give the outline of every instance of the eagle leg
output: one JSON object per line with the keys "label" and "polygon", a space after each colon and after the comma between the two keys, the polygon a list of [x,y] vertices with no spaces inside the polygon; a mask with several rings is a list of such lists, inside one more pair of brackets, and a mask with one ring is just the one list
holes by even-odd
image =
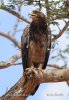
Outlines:
{"label": "eagle leg", "polygon": [[25,69],[26,72],[30,70],[34,70],[35,68],[32,64],[30,67]]}
{"label": "eagle leg", "polygon": [[38,71],[39,69],[42,73],[43,72],[42,68],[43,70],[43,64],[39,64]]}
{"label": "eagle leg", "polygon": [[34,65],[33,64],[29,67],[32,69],[34,69]]}
{"label": "eagle leg", "polygon": [[44,64],[39,64],[39,65],[38,69],[42,69],[43,65]]}

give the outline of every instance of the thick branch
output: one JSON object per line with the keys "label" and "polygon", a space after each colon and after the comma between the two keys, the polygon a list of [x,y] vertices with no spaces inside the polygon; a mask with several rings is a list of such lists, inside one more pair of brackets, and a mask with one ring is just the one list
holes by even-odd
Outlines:
{"label": "thick branch", "polygon": [[20,49],[21,49],[21,44],[18,42],[16,40],[13,36],[5,32],[0,32],[0,35],[5,37],[13,42],[15,45],[16,46]]}
{"label": "thick branch", "polygon": [[26,100],[26,99],[31,93],[37,85],[41,83],[54,82],[61,82],[69,80],[69,68],[64,68],[66,69],[60,69],[46,70],[32,69],[27,69],[24,74],[24,76],[22,76],[22,78],[18,81],[16,85],[11,88],[6,94],[1,97],[2,100]]}
{"label": "thick branch", "polygon": [[59,34],[55,36],[56,37],[51,40],[51,42],[53,42],[57,39],[62,35],[69,25],[69,21],[67,22],[66,22],[65,26],[63,28],[59,33]]}
{"label": "thick branch", "polygon": [[18,13],[5,6],[1,4],[0,5],[0,9],[1,9],[8,12],[13,15],[22,20],[30,24],[30,22],[28,20]]}
{"label": "thick branch", "polygon": [[15,55],[8,59],[7,61],[3,62],[4,61],[0,62],[0,69],[3,69],[13,65],[13,63],[14,63],[19,59],[21,58],[21,53],[19,53]]}

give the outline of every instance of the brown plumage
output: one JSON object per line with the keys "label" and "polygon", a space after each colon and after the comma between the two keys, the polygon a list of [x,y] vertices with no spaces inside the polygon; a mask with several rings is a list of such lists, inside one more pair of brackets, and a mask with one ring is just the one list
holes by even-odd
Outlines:
{"label": "brown plumage", "polygon": [[[46,68],[49,57],[50,50],[51,46],[51,37],[49,28],[48,28],[46,19],[45,15],[41,12],[36,10],[34,10],[31,14],[32,21],[29,27],[28,25],[24,30],[23,34],[21,38],[22,56],[23,68],[25,72],[25,69],[31,67],[31,66],[39,68],[40,66],[43,70],[44,69]],[[33,95],[36,91],[38,89],[38,85],[31,94]]]}

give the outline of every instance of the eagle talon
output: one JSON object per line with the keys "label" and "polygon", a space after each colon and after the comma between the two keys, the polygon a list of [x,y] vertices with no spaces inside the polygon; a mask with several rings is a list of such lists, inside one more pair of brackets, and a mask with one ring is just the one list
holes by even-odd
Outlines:
{"label": "eagle talon", "polygon": [[30,71],[30,68],[26,68],[25,70],[27,73],[29,69]]}
{"label": "eagle talon", "polygon": [[33,65],[29,68],[34,69],[34,66]]}
{"label": "eagle talon", "polygon": [[38,68],[40,70],[42,70],[43,64],[40,64]]}
{"label": "eagle talon", "polygon": [[37,69],[43,73],[43,71],[42,67],[40,67]]}
{"label": "eagle talon", "polygon": [[28,80],[29,79],[34,77],[32,76],[35,76],[35,70],[33,68],[32,70],[28,70],[27,75]]}

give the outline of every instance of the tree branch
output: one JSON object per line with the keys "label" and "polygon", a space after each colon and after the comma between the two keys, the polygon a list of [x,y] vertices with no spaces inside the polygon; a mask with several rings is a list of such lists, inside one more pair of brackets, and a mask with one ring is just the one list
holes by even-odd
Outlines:
{"label": "tree branch", "polygon": [[28,20],[18,13],[5,6],[1,4],[0,5],[0,9],[1,9],[8,12],[13,15],[22,20],[29,24],[31,23],[28,21]]}
{"label": "tree branch", "polygon": [[59,69],[64,69],[65,67],[66,66],[61,66],[61,67],[55,64],[48,64],[47,66]]}
{"label": "tree branch", "polygon": [[51,42],[53,42],[57,39],[62,35],[69,25],[69,21],[67,22],[66,22],[65,26],[63,28],[59,33],[59,34],[55,36],[56,37],[51,40]]}
{"label": "tree branch", "polygon": [[19,53],[15,55],[10,58],[6,61],[5,62],[1,61],[0,64],[0,69],[3,69],[13,65],[13,63],[14,63],[19,59],[21,58],[21,53]]}
{"label": "tree branch", "polygon": [[13,38],[13,36],[5,32],[0,32],[0,35],[5,37],[10,40],[20,49],[21,49],[21,44],[14,39],[16,38]]}
{"label": "tree branch", "polygon": [[17,31],[17,27],[19,23],[19,19],[17,17],[15,24],[13,28],[13,35],[12,33],[13,37],[15,35]]}
{"label": "tree branch", "polygon": [[60,69],[46,70],[32,69],[28,68],[25,72],[23,77],[22,75],[22,78],[17,82],[18,83],[14,85],[6,94],[1,97],[1,100],[26,100],[26,99],[31,93],[37,85],[41,83],[54,82],[61,82],[69,80],[69,68]]}

